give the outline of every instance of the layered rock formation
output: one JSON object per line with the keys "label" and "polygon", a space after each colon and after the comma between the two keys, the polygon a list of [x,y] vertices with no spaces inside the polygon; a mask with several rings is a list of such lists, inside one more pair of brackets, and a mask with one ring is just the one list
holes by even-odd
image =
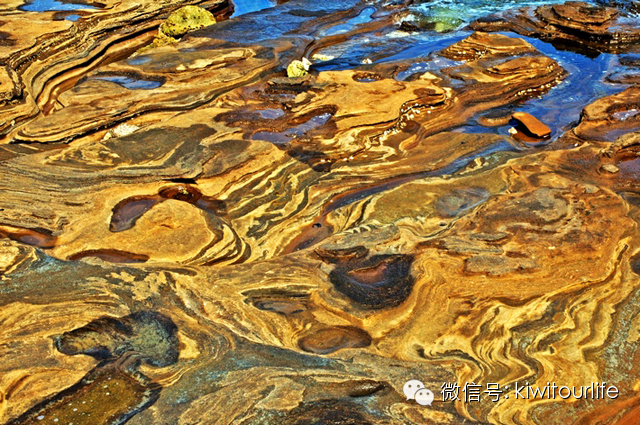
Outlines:
{"label": "layered rock formation", "polygon": [[[0,419],[10,423],[355,423],[559,423],[571,420],[631,421],[636,415],[639,256],[638,123],[636,86],[591,101],[572,129],[535,121],[520,110],[552,94],[568,75],[563,62],[544,55],[525,39],[479,32],[432,53],[430,69],[405,60],[346,68],[315,63],[306,77],[286,78],[286,65],[362,34],[378,34],[397,10],[376,4],[375,18],[336,35],[322,36],[372,5],[347,0],[321,4],[294,0],[260,13],[221,22],[186,36],[178,43],[97,66],[56,96],[55,106],[10,128],[0,163],[0,319]],[[548,382],[571,387],[606,381],[620,389],[617,399],[516,399],[514,385],[544,385]],[[499,385],[499,401],[483,396],[479,401],[443,400],[443,383]],[[419,378],[437,397],[428,408],[405,398],[403,384]],[[518,118],[535,135],[552,138],[530,144],[508,135],[510,117]],[[482,131],[468,125],[478,116],[489,117]]]}
{"label": "layered rock formation", "polygon": [[561,4],[547,5],[510,10],[478,19],[470,25],[470,29],[482,31],[512,31],[520,34],[539,38],[564,46],[585,51],[610,52],[617,53],[632,50],[637,51],[637,45],[640,38],[640,31],[637,17],[627,17],[617,9],[612,7],[592,5],[584,2],[571,1]]}
{"label": "layered rock formation", "polygon": [[111,1],[102,2],[91,8],[64,11],[56,10],[34,11],[24,8],[23,2],[17,2],[0,11],[3,38],[0,44],[0,83],[0,130],[5,142],[13,140],[12,134],[35,117],[47,115],[60,106],[58,96],[91,71],[101,65],[125,58],[152,40],[158,27],[171,12],[186,4],[193,4],[207,8],[221,18],[228,17],[233,11],[232,5],[226,0],[207,1],[153,1],[138,3]]}

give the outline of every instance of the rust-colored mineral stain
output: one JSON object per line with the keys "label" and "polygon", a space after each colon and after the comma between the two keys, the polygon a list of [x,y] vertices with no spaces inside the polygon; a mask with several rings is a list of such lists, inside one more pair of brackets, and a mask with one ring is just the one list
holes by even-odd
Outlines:
{"label": "rust-colored mineral stain", "polygon": [[121,232],[132,228],[140,217],[155,205],[165,200],[159,196],[134,196],[120,201],[113,209],[109,228],[113,232]]}
{"label": "rust-colored mineral stain", "polygon": [[144,254],[139,254],[113,249],[99,249],[97,250],[90,250],[84,251],[74,254],[69,257],[69,260],[75,261],[83,258],[92,257],[102,259],[102,260],[114,263],[141,263],[146,262],[149,258],[149,256]]}
{"label": "rust-colored mineral stain", "polygon": [[548,138],[551,133],[551,129],[532,115],[527,113],[521,112],[515,112],[512,114],[512,118],[520,123],[526,130],[530,134],[539,138]]}
{"label": "rust-colored mineral stain", "polygon": [[197,189],[189,185],[182,184],[163,188],[158,192],[159,196],[165,199],[171,199],[178,200],[194,204],[202,197],[202,193]]}
{"label": "rust-colored mineral stain", "polygon": [[45,424],[50,425],[71,424],[96,424],[123,423],[140,411],[152,404],[158,397],[161,389],[160,385],[153,383],[138,373],[129,373],[119,369],[115,363],[97,367],[86,375],[81,381],[50,399],[36,406],[18,418],[8,423],[12,425],[18,425]]}
{"label": "rust-colored mineral stain", "polygon": [[219,215],[225,215],[227,212],[227,203],[223,200],[215,199],[215,198],[204,195],[196,201],[194,205],[199,208],[205,211]]}
{"label": "rust-colored mineral stain", "polygon": [[258,299],[253,301],[253,305],[260,310],[269,311],[285,315],[291,315],[303,312],[307,310],[305,303],[298,301],[286,299]]}
{"label": "rust-colored mineral stain", "polygon": [[380,282],[385,278],[390,266],[400,260],[395,258],[386,259],[370,266],[354,269],[347,272],[349,276],[366,285],[372,285]]}
{"label": "rust-colored mineral stain", "polygon": [[52,232],[45,229],[34,229],[20,228],[9,226],[0,226],[0,237],[4,237],[29,245],[41,248],[52,248],[56,246],[58,237],[52,235]]}
{"label": "rust-colored mineral stain", "polygon": [[322,329],[303,337],[298,344],[301,349],[308,352],[319,354],[330,354],[338,350],[346,348],[361,348],[369,346],[372,341],[371,336],[362,329],[350,326],[341,326]]}
{"label": "rust-colored mineral stain", "polygon": [[302,228],[301,232],[290,242],[283,248],[282,253],[284,255],[308,248],[316,244],[331,235],[332,229],[322,218],[313,223]]}
{"label": "rust-colored mineral stain", "polygon": [[220,215],[226,214],[227,209],[226,202],[209,196],[203,195],[200,190],[192,186],[184,184],[163,188],[158,193],[159,196],[164,199],[172,199],[190,203],[203,210],[212,213]]}

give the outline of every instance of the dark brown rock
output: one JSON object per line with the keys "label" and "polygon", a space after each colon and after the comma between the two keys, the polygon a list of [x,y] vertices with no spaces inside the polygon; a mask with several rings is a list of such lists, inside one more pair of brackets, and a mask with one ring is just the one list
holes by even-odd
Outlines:
{"label": "dark brown rock", "polygon": [[353,327],[334,327],[316,331],[300,339],[298,343],[300,348],[305,351],[323,355],[330,354],[338,350],[346,348],[362,348],[371,345],[371,337],[363,330]]}

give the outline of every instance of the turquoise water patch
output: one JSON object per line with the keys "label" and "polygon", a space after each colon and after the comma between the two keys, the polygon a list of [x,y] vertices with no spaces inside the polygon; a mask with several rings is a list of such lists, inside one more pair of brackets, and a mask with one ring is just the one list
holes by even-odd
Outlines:
{"label": "turquoise water patch", "polygon": [[564,0],[554,0],[550,1],[536,0],[509,0],[505,1],[483,0],[433,0],[410,7],[411,10],[423,16],[435,25],[436,31],[444,31],[453,30],[478,18],[484,16],[513,8],[560,3],[564,3]]}

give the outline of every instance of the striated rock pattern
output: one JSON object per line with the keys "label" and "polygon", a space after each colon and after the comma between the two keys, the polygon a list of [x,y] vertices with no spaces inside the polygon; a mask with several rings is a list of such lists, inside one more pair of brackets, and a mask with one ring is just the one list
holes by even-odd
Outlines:
{"label": "striated rock pattern", "polygon": [[106,0],[92,7],[66,11],[54,10],[37,11],[24,8],[24,1],[18,1],[9,7],[0,9],[0,20],[3,35],[0,40],[0,133],[5,143],[12,140],[12,134],[35,117],[47,115],[60,106],[58,96],[95,68],[126,57],[152,40],[159,26],[171,12],[186,4],[196,4],[210,10],[221,18],[228,17],[233,10],[232,4],[225,0],[187,1],[158,1],[126,2]]}
{"label": "striated rock pattern", "polygon": [[[632,423],[638,417],[640,262],[640,104],[638,86],[624,87],[589,100],[571,128],[543,118],[531,108],[570,84],[576,67],[564,57],[547,57],[529,40],[482,32],[455,39],[418,60],[402,59],[345,66],[338,59],[315,63],[304,77],[288,78],[286,68],[292,61],[331,48],[349,52],[350,40],[394,33],[393,17],[401,6],[343,0],[327,2],[292,0],[273,8],[227,20],[188,34],[179,42],[131,56],[141,43],[132,43],[125,56],[108,59],[90,48],[68,52],[69,64],[95,54],[96,66],[78,68],[78,78],[59,90],[46,113],[36,108],[7,130],[8,143],[0,153],[0,420],[4,423],[255,424],[594,423]],[[602,381],[617,387],[617,398],[518,398],[515,386],[547,384],[579,387]],[[576,18],[576,29],[620,19],[620,12],[568,3],[553,13]],[[417,378],[436,395],[432,406],[422,406],[403,395],[403,384]],[[499,386],[498,401],[484,394],[476,401],[465,400],[462,388],[471,383]],[[144,31],[147,38],[173,8],[157,3]],[[508,133],[512,116],[536,137],[535,143]],[[8,67],[2,82],[27,77],[29,68]],[[445,399],[444,383],[460,385],[459,400]],[[21,90],[28,97],[44,96],[32,79]],[[42,87],[54,87],[56,77],[41,75]],[[575,36],[591,49],[601,42]],[[83,20],[99,12],[82,8]],[[14,87],[2,96],[22,96]],[[49,67],[64,66],[50,57]]]}
{"label": "striated rock pattern", "polygon": [[570,133],[584,140],[606,140],[613,141],[619,136],[627,132],[640,128],[640,90],[640,86],[632,86],[619,93],[598,99],[584,108],[581,114],[580,121],[576,127]]}
{"label": "striated rock pattern", "polygon": [[502,35],[477,31],[468,37],[442,50],[439,54],[453,60],[466,61],[478,59],[484,56],[513,56],[525,53],[534,53],[536,50],[531,44],[524,40],[519,38],[514,38]]}
{"label": "striated rock pattern", "polygon": [[563,4],[547,5],[512,10],[480,18],[470,24],[470,28],[477,31],[509,31],[550,41],[560,46],[586,51],[611,52],[637,51],[637,45],[640,38],[639,19],[636,15],[626,16],[614,7],[592,5],[584,2],[568,1]]}

